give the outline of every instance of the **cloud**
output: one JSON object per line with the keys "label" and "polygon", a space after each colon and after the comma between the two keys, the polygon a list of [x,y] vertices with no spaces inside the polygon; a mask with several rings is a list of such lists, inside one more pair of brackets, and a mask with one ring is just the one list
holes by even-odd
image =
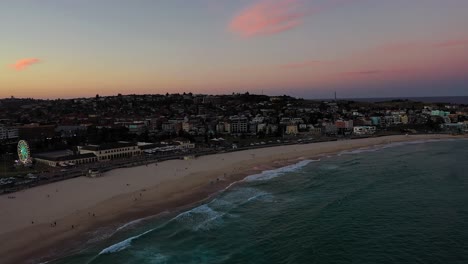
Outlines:
{"label": "cloud", "polygon": [[21,59],[17,61],[12,65],[10,66],[14,69],[18,71],[20,71],[36,63],[40,62],[40,60],[36,58],[24,58],[26,59]]}
{"label": "cloud", "polygon": [[280,68],[287,69],[293,69],[306,68],[316,66],[325,63],[324,61],[314,60],[310,60],[301,62],[296,62],[280,65]]}
{"label": "cloud", "polygon": [[369,75],[380,74],[384,72],[380,70],[367,70],[365,71],[354,71],[344,72],[341,74],[348,75]]}
{"label": "cloud", "polygon": [[340,74],[351,76],[368,76],[372,75],[389,74],[409,74],[416,71],[416,69],[410,68],[403,68],[399,69],[389,69],[385,70],[375,69],[359,71],[353,71],[343,72]]}
{"label": "cloud", "polygon": [[419,49],[425,46],[425,43],[417,42],[393,42],[395,43],[390,43],[377,47],[378,52],[379,51],[386,52],[404,52],[411,51],[417,49]]}
{"label": "cloud", "polygon": [[444,47],[448,47],[459,46],[468,45],[468,39],[452,39],[454,40],[449,40],[442,42],[437,43],[432,46],[443,48]]}
{"label": "cloud", "polygon": [[468,38],[463,39],[450,39],[443,41],[438,42],[426,41],[399,42],[395,42],[386,44],[378,47],[377,50],[384,52],[411,52],[416,50],[432,48],[441,48],[468,45]]}
{"label": "cloud", "polygon": [[312,14],[314,10],[308,10],[297,0],[263,0],[247,8],[233,18],[229,26],[231,31],[239,34],[244,37],[252,37],[260,35],[268,35],[283,32],[294,28],[302,24],[302,18]]}

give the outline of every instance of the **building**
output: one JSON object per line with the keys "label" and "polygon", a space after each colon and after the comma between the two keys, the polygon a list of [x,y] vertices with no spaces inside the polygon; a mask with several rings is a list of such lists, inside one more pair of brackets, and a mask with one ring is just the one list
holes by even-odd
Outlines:
{"label": "building", "polygon": [[290,135],[297,135],[299,131],[298,130],[298,125],[294,124],[290,124],[286,126],[286,129],[285,134]]}
{"label": "building", "polygon": [[240,134],[247,133],[249,128],[248,123],[248,119],[245,117],[234,116],[230,118],[230,133],[233,134]]}
{"label": "building", "polygon": [[329,136],[334,135],[336,135],[338,131],[338,130],[335,124],[327,123],[323,125],[325,132],[325,134]]}
{"label": "building", "polygon": [[375,134],[376,130],[376,127],[374,126],[356,126],[354,127],[353,128],[353,133],[356,135],[370,135]]}
{"label": "building", "polygon": [[86,154],[91,153],[95,155],[99,161],[107,161],[116,159],[127,158],[136,156],[140,156],[142,153],[141,149],[135,143],[121,142],[116,143],[111,143],[99,145],[91,145],[79,147],[80,154]]}
{"label": "building", "polygon": [[216,132],[219,133],[225,133],[225,123],[223,122],[219,122],[221,123],[216,124]]}
{"label": "building", "polygon": [[147,131],[147,127],[145,123],[141,122],[135,122],[137,123],[129,124],[126,126],[131,134],[135,134],[140,135],[146,132]]}
{"label": "building", "polygon": [[439,116],[444,117],[449,115],[451,113],[449,112],[438,110],[432,110],[431,113],[432,116]]}
{"label": "building", "polygon": [[257,123],[257,133],[261,132],[265,132],[266,133],[267,128],[267,124],[263,123],[259,123],[258,125]]}
{"label": "building", "polygon": [[17,139],[18,139],[19,135],[19,132],[17,128],[9,127],[2,125],[0,125],[0,140]]}
{"label": "building", "polygon": [[397,125],[401,123],[401,120],[399,115],[389,115],[391,116],[386,116],[384,117],[384,121],[386,126],[392,126]]}
{"label": "building", "polygon": [[409,117],[406,115],[402,115],[400,118],[402,124],[406,124],[405,125],[409,123]]}
{"label": "building", "polygon": [[251,122],[249,125],[249,129],[248,129],[250,134],[255,135],[257,133],[258,125],[257,123]]}
{"label": "building", "polygon": [[173,139],[172,141],[179,144],[179,146],[183,149],[193,149],[195,148],[195,144],[190,141],[189,139],[181,138],[175,138],[177,139]]}
{"label": "building", "polygon": [[341,120],[339,120],[335,122],[335,126],[339,129],[352,129],[353,127],[353,120],[345,120],[347,121]]}
{"label": "building", "polygon": [[82,154],[74,153],[68,150],[66,151],[59,151],[44,153],[42,153],[35,155],[34,160],[39,163],[48,165],[53,167],[57,167],[61,166],[62,167],[78,165],[85,164],[94,163],[98,161],[98,160],[95,154],[91,153]]}
{"label": "building", "polygon": [[176,128],[174,123],[169,122],[166,122],[162,123],[162,129],[164,132],[168,132],[172,133],[176,132]]}
{"label": "building", "polygon": [[381,117],[377,116],[374,116],[370,118],[371,120],[372,125],[376,126],[380,126],[382,125],[382,121]]}
{"label": "building", "polygon": [[441,124],[441,128],[448,132],[460,134],[460,133],[464,133],[468,132],[468,127],[467,123],[460,122],[458,123],[449,123]]}
{"label": "building", "polygon": [[190,132],[191,129],[192,131],[193,124],[189,122],[183,122],[182,125],[182,130],[186,132]]}
{"label": "building", "polygon": [[346,134],[350,134],[352,132],[353,128],[353,120],[339,120],[335,122],[335,125],[338,131],[337,132],[344,135]]}

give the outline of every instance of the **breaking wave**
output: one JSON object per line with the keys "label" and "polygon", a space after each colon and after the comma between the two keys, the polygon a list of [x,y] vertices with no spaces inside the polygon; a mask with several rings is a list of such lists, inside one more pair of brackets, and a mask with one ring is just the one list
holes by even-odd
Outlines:
{"label": "breaking wave", "polygon": [[244,181],[248,182],[255,181],[263,181],[272,179],[282,175],[286,173],[295,171],[307,165],[312,162],[316,162],[321,160],[303,160],[299,162],[288,166],[282,167],[277,169],[264,171],[258,174],[251,175],[245,178]]}

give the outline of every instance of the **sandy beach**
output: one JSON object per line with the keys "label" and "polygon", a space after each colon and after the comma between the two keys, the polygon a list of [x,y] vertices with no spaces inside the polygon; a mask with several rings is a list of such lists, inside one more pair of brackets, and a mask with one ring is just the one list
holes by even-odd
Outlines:
{"label": "sandy beach", "polygon": [[116,228],[135,219],[157,214],[164,211],[173,211],[207,198],[248,175],[273,168],[281,167],[304,159],[317,158],[321,155],[336,153],[346,150],[398,142],[421,140],[455,138],[449,135],[411,135],[409,136],[394,136],[272,147],[204,156],[189,160],[171,160],[145,166],[113,170],[98,178],[81,177],[29,189],[15,193],[0,196],[0,263],[36,263],[37,259],[47,260],[61,254],[68,249],[83,245],[90,237],[90,233],[101,227]]}

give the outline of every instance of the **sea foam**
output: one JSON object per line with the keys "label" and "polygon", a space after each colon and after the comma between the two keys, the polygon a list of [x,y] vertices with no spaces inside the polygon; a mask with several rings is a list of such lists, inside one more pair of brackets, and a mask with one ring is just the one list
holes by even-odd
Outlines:
{"label": "sea foam", "polygon": [[421,139],[423,140],[419,140],[400,142],[391,142],[384,144],[376,145],[369,147],[358,148],[353,150],[348,150],[338,153],[338,156],[345,155],[350,155],[357,154],[361,153],[374,152],[386,149],[391,148],[408,145],[412,145],[430,143],[438,142],[453,141],[458,139]]}
{"label": "sea foam", "polygon": [[244,181],[248,182],[257,181],[263,181],[272,179],[282,175],[286,173],[295,171],[307,165],[312,162],[316,162],[321,160],[303,160],[299,162],[288,166],[282,167],[277,169],[264,171],[258,174],[254,174],[249,176],[244,179]]}
{"label": "sea foam", "polygon": [[99,255],[113,253],[121,251],[131,246],[132,241],[149,233],[157,229],[158,228],[155,228],[148,230],[140,234],[126,239],[118,243],[112,245],[102,250],[99,254]]}

